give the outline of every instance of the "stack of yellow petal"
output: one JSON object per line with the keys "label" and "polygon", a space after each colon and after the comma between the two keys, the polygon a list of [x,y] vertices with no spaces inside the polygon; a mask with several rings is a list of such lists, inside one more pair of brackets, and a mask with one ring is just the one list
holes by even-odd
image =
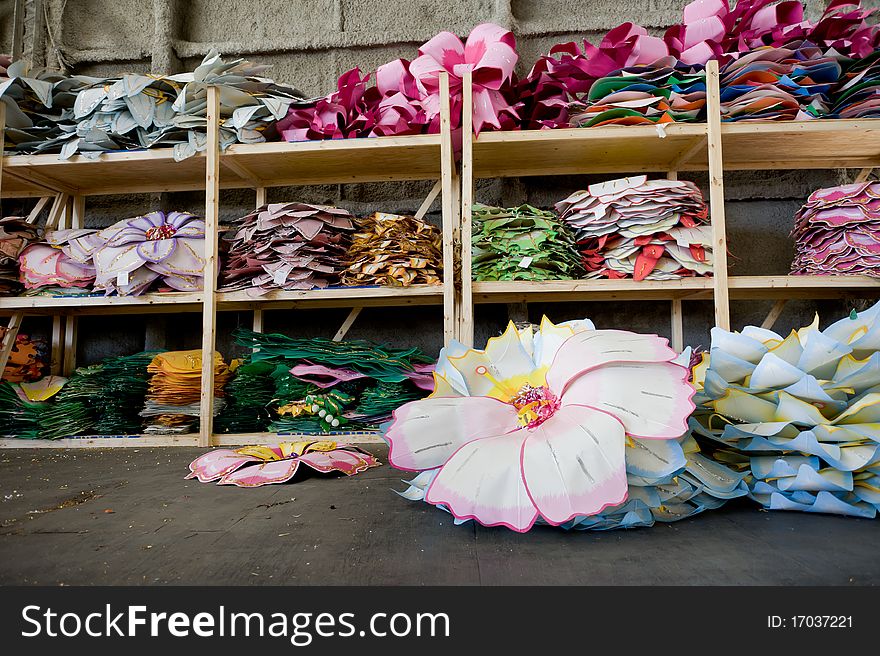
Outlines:
{"label": "stack of yellow petal", "polygon": [[[201,350],[167,352],[157,355],[148,366],[148,370],[152,375],[144,409],[140,415],[149,418],[151,425],[146,428],[146,432],[185,432],[193,427],[193,420],[199,416],[200,409],[202,354]],[[231,370],[220,353],[214,352],[214,359],[214,415],[223,408],[223,390],[231,375]]]}
{"label": "stack of yellow petal", "polygon": [[354,286],[371,285],[408,286],[412,284],[440,284],[442,272],[442,234],[437,228],[415,217],[376,212],[368,218],[357,219],[358,231],[354,236],[348,255],[350,263],[343,276],[344,284]]}

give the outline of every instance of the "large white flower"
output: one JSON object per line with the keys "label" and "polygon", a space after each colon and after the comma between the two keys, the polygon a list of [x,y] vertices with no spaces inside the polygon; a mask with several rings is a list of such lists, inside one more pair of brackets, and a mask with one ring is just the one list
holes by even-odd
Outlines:
{"label": "large white flower", "polygon": [[545,318],[538,331],[517,329],[511,322],[503,335],[489,340],[485,350],[473,350],[456,343],[441,352],[435,375],[435,391],[425,399],[399,407],[387,435],[392,466],[411,471],[435,470],[424,500],[447,508],[457,519],[474,519],[487,526],[503,525],[517,531],[528,531],[539,517],[555,526],[621,503],[628,497],[624,456],[628,437],[649,440],[668,440],[680,437],[687,429],[687,419],[694,408],[687,369],[671,361],[677,356],[664,338],[615,330],[596,330],[588,320],[554,325]]}

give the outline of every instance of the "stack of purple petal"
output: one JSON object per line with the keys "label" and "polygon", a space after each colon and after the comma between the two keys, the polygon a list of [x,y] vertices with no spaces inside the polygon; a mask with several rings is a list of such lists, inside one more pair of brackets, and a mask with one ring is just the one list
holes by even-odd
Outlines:
{"label": "stack of purple petal", "polygon": [[229,245],[228,254],[223,263],[220,274],[220,286],[223,291],[246,289],[256,297],[275,289],[292,290],[308,290],[337,284],[346,266],[346,254],[354,227],[351,214],[345,209],[294,202],[266,205],[239,219],[224,239]]}
{"label": "stack of purple petal", "polygon": [[796,253],[791,272],[798,275],[867,275],[880,277],[880,182],[864,182],[816,190],[797,214],[792,235],[796,240]]}
{"label": "stack of purple petal", "polygon": [[155,281],[159,287],[179,291],[197,291],[203,289],[205,223],[202,219],[184,212],[157,212],[121,221],[97,233],[102,243],[94,252],[94,261],[97,272],[95,288],[106,290],[107,296],[115,292],[121,295],[138,295],[144,293]]}

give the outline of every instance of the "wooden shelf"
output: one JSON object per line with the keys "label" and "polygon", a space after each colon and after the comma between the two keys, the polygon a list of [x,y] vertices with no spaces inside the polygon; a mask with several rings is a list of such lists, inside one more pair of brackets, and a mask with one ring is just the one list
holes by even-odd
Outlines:
{"label": "wooden shelf", "polygon": [[542,301],[582,301],[635,300],[712,299],[713,278],[701,277],[664,281],[635,281],[631,279],[611,280],[579,280],[474,282],[473,295],[475,303],[518,303]]}
{"label": "wooden shelf", "polygon": [[[220,155],[220,188],[251,188],[290,185],[401,180],[439,179],[441,172],[441,134],[286,143],[240,144],[231,146]],[[63,162],[57,154],[6,156],[2,163],[2,197],[29,197],[60,193],[75,195],[96,195],[205,190],[205,154],[200,154],[175,163],[170,147],[153,150],[110,152],[93,159],[77,155]]]}
{"label": "wooden shelf", "polygon": [[217,292],[218,310],[255,309],[322,308],[333,307],[365,307],[386,306],[437,305],[443,303],[443,285],[415,285],[410,287],[348,287],[301,291],[272,291],[260,297],[252,297],[246,291],[224,292]]}
{"label": "wooden shelf", "polygon": [[812,121],[722,123],[721,128],[723,151],[723,165],[726,170],[863,168],[880,166],[880,119],[817,119]]}
{"label": "wooden shelf", "polygon": [[[443,285],[415,285],[407,288],[387,287],[345,287],[298,291],[274,291],[259,297],[252,297],[245,291],[217,292],[218,311],[325,308],[375,307],[379,306],[398,307],[421,305],[439,305],[443,303]],[[201,312],[203,293],[151,293],[139,296],[35,297],[0,297],[0,316],[20,312],[30,315],[59,315],[77,316],[84,315]]]}
{"label": "wooden shelf", "polygon": [[782,275],[780,276],[734,276],[729,278],[730,298],[737,299],[849,299],[856,297],[880,297],[880,279],[866,276],[822,276]]}
{"label": "wooden shelf", "polygon": [[15,312],[50,315],[62,314],[70,315],[168,313],[177,312],[201,312],[203,294],[179,292],[176,293],[152,293],[139,296],[91,296],[85,297],[61,296],[57,297],[35,296],[0,297],[0,314],[10,314]]}
{"label": "wooden shelf", "polygon": [[475,178],[507,177],[596,173],[656,172],[675,170],[705,170],[709,164],[706,151],[707,124],[672,123],[660,128],[653,126],[609,126],[605,127],[501,132],[483,132],[473,142],[473,174]]}
{"label": "wooden shelf", "polygon": [[[199,434],[193,433],[180,435],[151,435],[99,436],[88,436],[65,438],[53,440],[6,438],[0,438],[0,449],[69,448],[109,448],[122,447],[133,448],[156,447],[199,447]],[[302,433],[292,434],[258,433],[234,434],[214,434],[213,446],[229,447],[256,444],[275,444],[285,442],[315,439],[325,439],[352,444],[370,444],[385,443],[377,432],[359,431],[326,436]]]}

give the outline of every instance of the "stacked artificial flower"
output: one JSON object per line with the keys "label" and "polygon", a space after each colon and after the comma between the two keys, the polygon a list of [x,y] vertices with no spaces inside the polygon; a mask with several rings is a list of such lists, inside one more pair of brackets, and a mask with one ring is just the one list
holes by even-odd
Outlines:
{"label": "stacked artificial flower", "polygon": [[833,51],[825,52],[809,42],[791,44],[791,48],[759,48],[727,63],[720,72],[722,120],[731,121],[804,120],[826,115],[829,110],[829,95],[840,77],[842,56]]}
{"label": "stacked artificial flower", "polygon": [[[189,432],[200,413],[202,354],[200,350],[167,352],[157,355],[148,366],[148,370],[152,375],[144,407],[140,414],[151,422],[144,432],[166,433]],[[214,415],[223,409],[223,390],[232,373],[220,353],[214,352]]]}
{"label": "stacked artificial flower", "polygon": [[864,312],[854,313],[823,330],[818,329],[818,315],[814,323],[783,337],[771,331],[750,326],[737,334],[713,327],[710,355],[695,370],[695,382],[702,388],[698,398],[703,410],[692,423],[693,430],[715,448],[715,460],[730,462],[751,473],[747,480],[751,497],[768,508],[839,514],[872,518],[880,507],[880,395],[876,391],[880,382],[880,303]]}
{"label": "stacked artificial flower", "polygon": [[220,274],[220,285],[223,290],[244,289],[257,297],[274,289],[289,290],[309,290],[338,284],[345,267],[345,257],[354,227],[353,218],[348,211],[334,207],[293,202],[268,204],[237,220],[224,238],[228,243],[228,253],[224,260]]}
{"label": "stacked artificial flower", "polygon": [[553,212],[541,210],[530,205],[506,209],[475,204],[473,211],[473,279],[481,281],[572,279],[581,277],[583,271],[575,247],[574,235]]}
{"label": "stacked artificial flower", "polygon": [[863,182],[817,190],[811,194],[807,202],[797,213],[792,234],[795,240],[796,255],[792,265],[792,272],[796,274],[819,275],[865,275],[880,276],[880,182]]}
{"label": "stacked artificial flower", "polygon": [[487,526],[502,525],[522,533],[538,522],[578,529],[604,529],[650,526],[655,521],[674,521],[723,504],[728,499],[747,494],[742,475],[701,455],[695,442],[686,432],[694,391],[688,380],[688,371],[663,338],[614,330],[596,330],[588,319],[555,325],[545,318],[540,327],[517,328],[511,323],[503,335],[489,340],[484,350],[469,349],[456,343],[441,351],[435,374],[435,390],[429,397],[398,408],[386,436],[390,446],[389,461],[397,468],[418,473],[402,496],[411,500],[423,500],[452,513],[456,524],[473,519]]}
{"label": "stacked artificial flower", "polygon": [[555,205],[562,220],[576,232],[578,249],[589,278],[633,278],[637,280],[667,280],[688,276],[712,274],[711,227],[708,223],[708,209],[698,187],[690,181],[648,180],[646,176],[635,176],[592,185],[585,190],[576,192]]}
{"label": "stacked artificial flower", "polygon": [[622,69],[612,75],[595,81],[586,97],[570,105],[571,123],[572,127],[589,127],[607,125],[623,125],[660,124],[674,122],[692,122],[704,117],[706,98],[705,74],[700,66],[685,66],[672,57],[666,57],[650,65],[642,65]]}
{"label": "stacked artificial flower", "polygon": [[354,235],[348,253],[349,264],[343,276],[343,284],[356,286],[367,285],[408,286],[414,284],[440,284],[442,272],[442,236],[437,228],[426,222],[415,217],[377,212],[366,219],[356,219],[358,231]]}

